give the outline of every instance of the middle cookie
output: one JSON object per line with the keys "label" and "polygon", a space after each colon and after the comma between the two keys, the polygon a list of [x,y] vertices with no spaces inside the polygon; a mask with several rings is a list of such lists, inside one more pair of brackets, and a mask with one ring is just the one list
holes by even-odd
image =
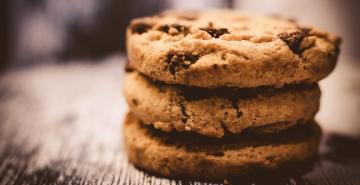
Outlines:
{"label": "middle cookie", "polygon": [[189,131],[212,137],[222,138],[226,132],[237,134],[246,129],[262,133],[272,133],[284,130],[298,123],[306,123],[313,119],[319,108],[320,92],[319,86],[315,84],[305,85],[294,85],[281,88],[261,87],[248,89],[230,88],[207,89],[201,88],[166,84],[153,81],[135,71],[127,73],[125,78],[124,95],[132,113],[147,124],[152,124],[156,128],[169,132],[173,130],[182,131]]}

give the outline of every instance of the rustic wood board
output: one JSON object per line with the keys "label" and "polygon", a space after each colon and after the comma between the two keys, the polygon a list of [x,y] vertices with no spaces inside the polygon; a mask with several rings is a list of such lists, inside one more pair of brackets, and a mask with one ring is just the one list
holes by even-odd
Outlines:
{"label": "rustic wood board", "polygon": [[[121,130],[122,121],[127,110],[121,91],[124,57],[115,56],[100,64],[79,63],[63,65],[57,64],[18,70],[4,74],[0,78],[0,185],[25,184],[120,184],[149,184],[153,185],[168,184],[212,184],[209,182],[199,182],[179,179],[175,180],[160,177],[138,170],[128,163],[126,156],[123,150]],[[320,157],[314,169],[301,176],[278,178],[276,184],[337,184],[360,185],[360,141],[356,139],[351,139],[343,135],[336,135],[326,132],[321,149]],[[252,182],[242,184],[272,184],[276,182],[264,182],[257,179]]]}

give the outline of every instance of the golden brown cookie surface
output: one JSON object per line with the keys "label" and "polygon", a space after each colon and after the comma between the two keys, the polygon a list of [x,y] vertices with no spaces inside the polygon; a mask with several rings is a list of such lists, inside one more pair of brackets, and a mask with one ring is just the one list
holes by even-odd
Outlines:
{"label": "golden brown cookie surface", "polygon": [[319,126],[315,123],[310,123],[292,128],[280,134],[275,134],[270,136],[258,135],[239,135],[222,139],[211,138],[195,135],[179,133],[164,133],[155,129],[143,125],[140,120],[135,117],[130,112],[125,119],[124,128],[125,145],[127,150],[130,161],[137,167],[159,174],[167,176],[182,176],[206,179],[222,179],[238,175],[255,174],[261,171],[272,171],[277,170],[290,163],[304,163],[312,159],[316,156],[319,140],[321,133]]}
{"label": "golden brown cookie surface", "polygon": [[168,132],[172,130],[194,132],[206,136],[222,138],[226,132],[237,134],[241,132],[245,129],[250,129],[256,132],[269,133],[278,132],[286,129],[298,123],[305,123],[313,119],[315,114],[319,110],[320,90],[317,85],[305,85],[289,86],[281,88],[253,88],[249,89],[227,88],[208,89],[165,84],[152,81],[135,71],[126,74],[124,85],[124,92],[125,98],[130,108],[131,112],[147,124],[152,124],[157,128]]}
{"label": "golden brown cookie surface", "polygon": [[285,84],[304,83],[313,83],[319,81],[330,73],[335,66],[339,50],[340,39],[328,33],[312,28],[299,25],[296,21],[273,16],[262,16],[246,15],[238,11],[224,10],[190,12],[171,11],[155,16],[136,19],[132,21],[127,30],[127,50],[131,65],[141,72],[152,78],[167,83],[206,87],[234,86],[238,87],[281,86]]}

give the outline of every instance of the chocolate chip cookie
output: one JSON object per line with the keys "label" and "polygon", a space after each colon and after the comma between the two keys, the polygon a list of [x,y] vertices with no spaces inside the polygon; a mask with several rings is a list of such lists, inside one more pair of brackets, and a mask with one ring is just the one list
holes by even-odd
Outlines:
{"label": "chocolate chip cookie", "polygon": [[247,129],[255,132],[268,133],[278,132],[286,129],[298,123],[306,123],[313,119],[319,108],[320,90],[317,84],[307,84],[287,86],[282,88],[262,87],[246,89],[244,88],[231,88],[227,87],[212,89],[200,88],[177,85],[171,85],[156,81],[153,81],[136,71],[126,73],[124,87],[124,95],[132,113],[139,118],[146,124],[150,124],[159,129],[169,132],[173,130],[179,131],[194,132],[202,135],[221,138],[228,132],[232,134],[237,134]]}
{"label": "chocolate chip cookie", "polygon": [[166,83],[205,87],[232,86],[245,88],[261,86],[281,86],[285,84],[312,83],[319,81],[332,71],[336,63],[339,50],[340,38],[331,34],[314,28],[301,25],[292,19],[283,18],[278,16],[267,16],[247,15],[235,10],[211,10],[207,11],[169,11],[150,17],[139,18],[132,21],[127,30],[127,48],[130,65],[142,73],[152,78]]}
{"label": "chocolate chip cookie", "polygon": [[294,164],[301,164],[312,160],[316,155],[321,131],[318,125],[314,122],[307,124],[299,125],[279,134],[267,135],[261,135],[245,134],[228,136],[222,139],[211,138],[202,136],[175,132],[171,133],[164,133],[151,127],[145,125],[138,119],[130,113],[125,119],[124,130],[125,144],[130,161],[137,167],[159,174],[167,176],[200,178],[209,180],[236,177],[247,174],[258,175],[282,169],[285,166],[290,166]]}

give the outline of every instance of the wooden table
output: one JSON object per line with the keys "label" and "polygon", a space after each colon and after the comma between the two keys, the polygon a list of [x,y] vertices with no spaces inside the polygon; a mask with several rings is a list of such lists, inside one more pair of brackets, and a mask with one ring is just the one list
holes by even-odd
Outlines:
{"label": "wooden table", "polygon": [[[122,83],[124,56],[113,56],[98,64],[87,63],[55,64],[21,69],[3,74],[0,79],[0,185],[25,184],[152,184],[212,184],[178,179],[176,180],[158,177],[138,170],[128,163],[123,148],[121,130],[122,121],[127,108],[121,93]],[[360,184],[360,141],[358,137],[360,133],[359,119],[360,99],[360,79],[357,72],[360,68],[345,63],[339,65],[337,70],[329,79],[322,82],[321,86],[324,92],[322,110],[319,115],[318,119],[325,132],[320,152],[320,157],[316,164],[314,169],[301,176],[287,177],[277,180],[276,184]],[[244,184],[269,184],[258,179]],[[345,86],[350,83],[350,87]]]}

